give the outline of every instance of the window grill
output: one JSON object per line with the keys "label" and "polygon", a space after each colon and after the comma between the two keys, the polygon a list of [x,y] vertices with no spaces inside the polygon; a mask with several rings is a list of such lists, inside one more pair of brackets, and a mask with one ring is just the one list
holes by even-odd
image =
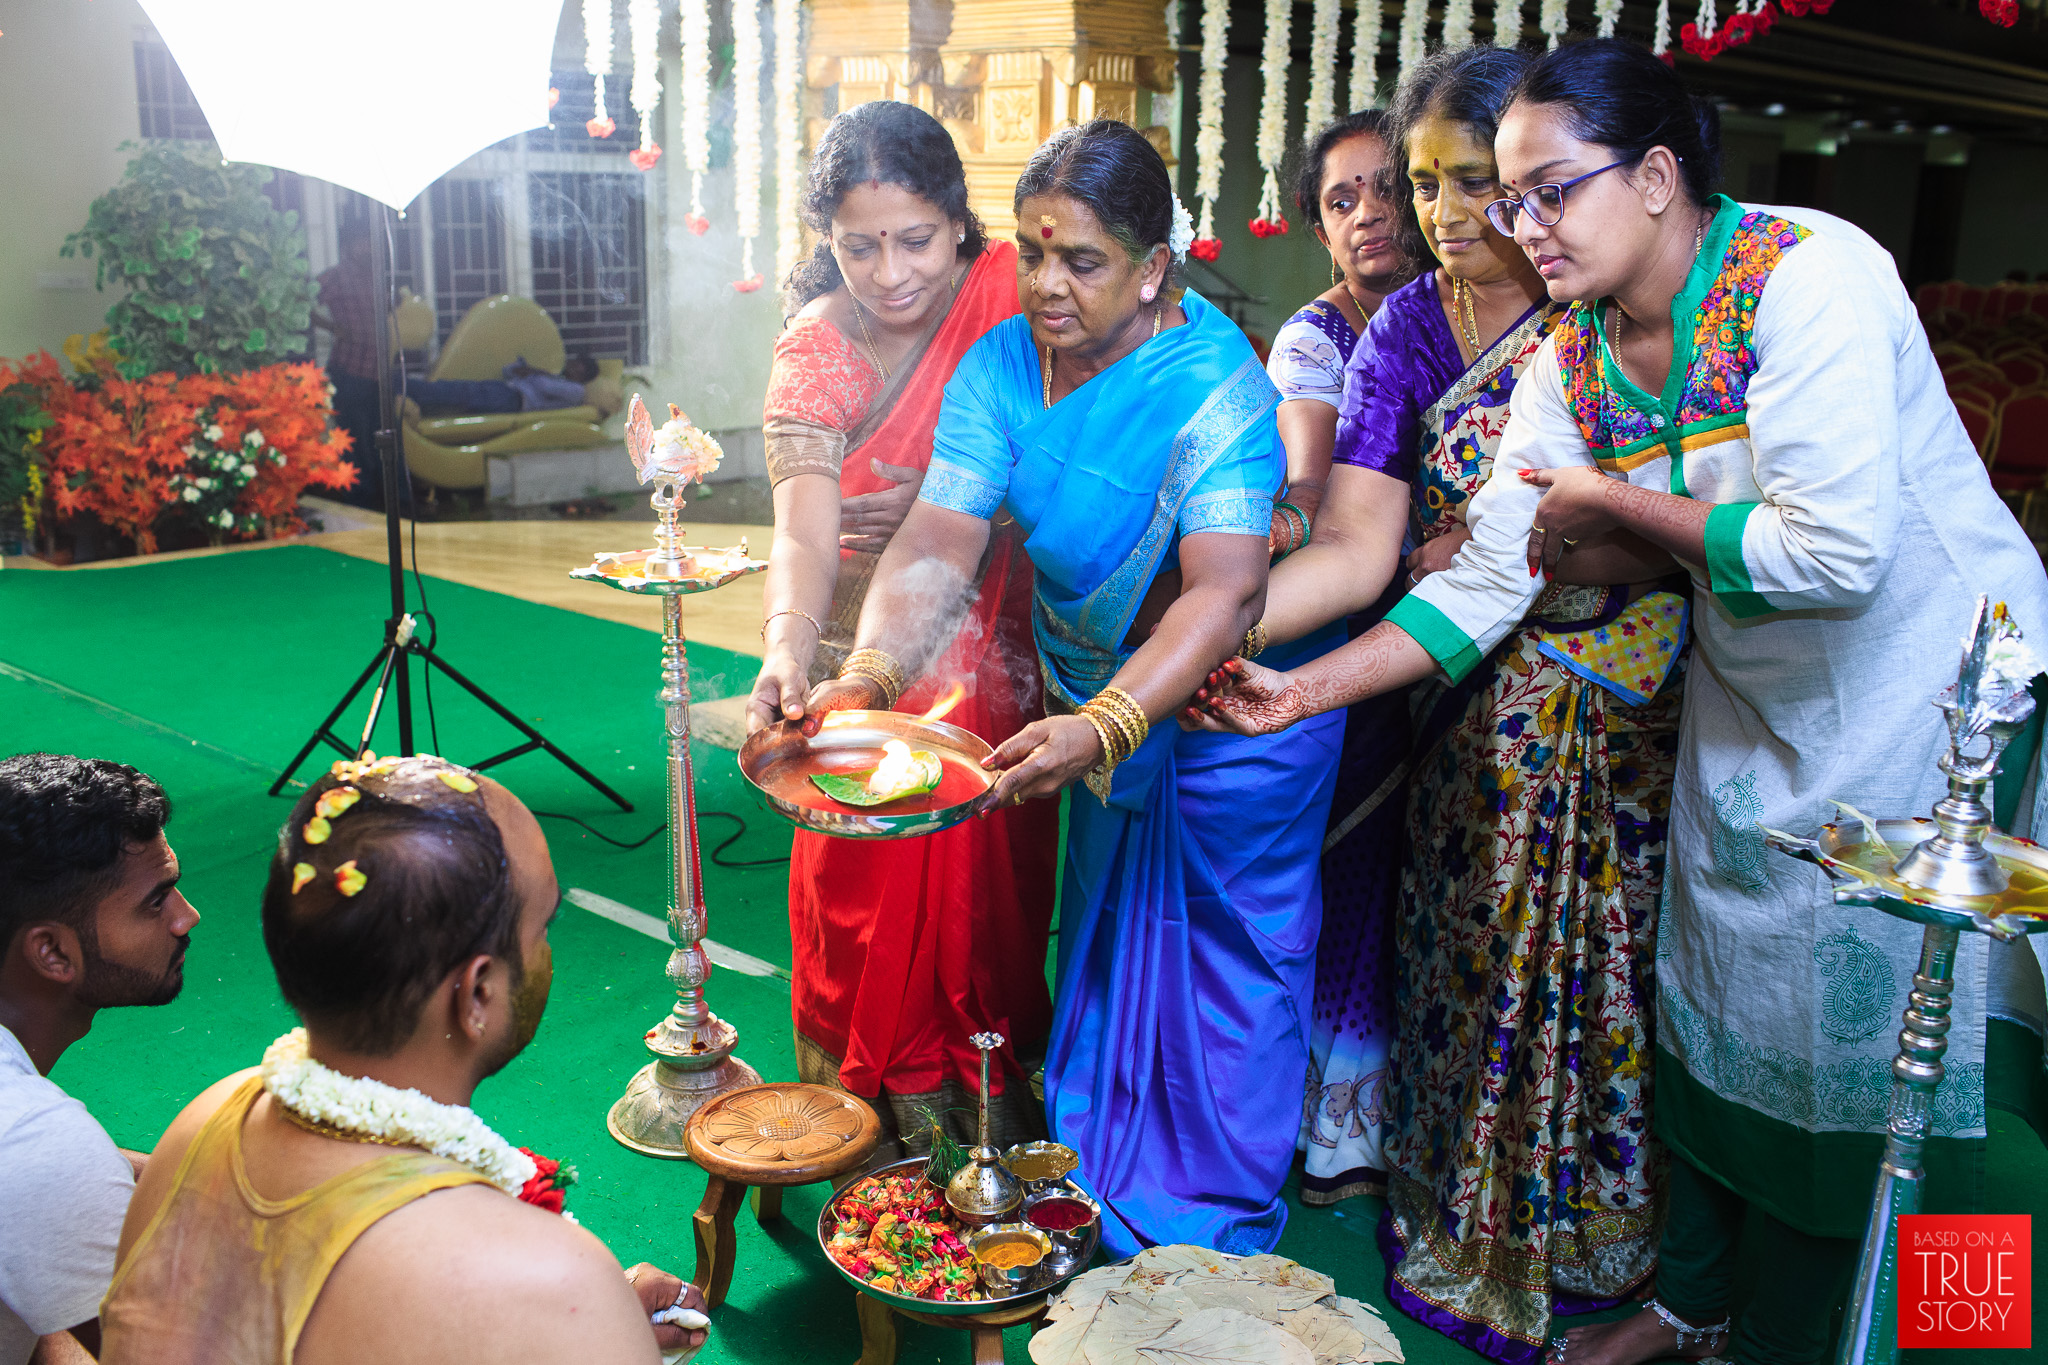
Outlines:
{"label": "window grill", "polygon": [[194,140],[214,140],[209,123],[167,47],[160,42],[138,38],[133,46],[140,131],[143,138]]}
{"label": "window grill", "polygon": [[645,363],[647,340],[647,284],[644,205],[646,176],[631,171],[620,174],[597,172],[533,172],[529,177],[533,299],[554,318],[569,352],[624,357],[631,366]]}
{"label": "window grill", "polygon": [[508,291],[505,181],[497,179],[445,179],[435,182],[429,190],[429,217],[431,224],[435,311],[440,342],[445,343],[456,324],[478,301]]}

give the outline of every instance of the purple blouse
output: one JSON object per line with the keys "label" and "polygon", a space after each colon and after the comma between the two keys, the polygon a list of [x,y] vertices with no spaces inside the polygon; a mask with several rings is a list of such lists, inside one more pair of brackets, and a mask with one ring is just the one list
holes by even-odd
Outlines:
{"label": "purple blouse", "polygon": [[1437,291],[1434,269],[1390,294],[1373,316],[1348,361],[1332,461],[1382,472],[1406,482],[1413,479],[1421,446],[1420,419],[1466,369]]}

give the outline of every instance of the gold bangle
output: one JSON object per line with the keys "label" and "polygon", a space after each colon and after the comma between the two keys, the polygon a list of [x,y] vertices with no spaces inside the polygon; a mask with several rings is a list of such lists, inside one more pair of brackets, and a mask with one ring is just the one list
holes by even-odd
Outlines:
{"label": "gold bangle", "polygon": [[1238,655],[1247,660],[1254,659],[1266,649],[1268,642],[1268,631],[1262,619],[1247,630]]}
{"label": "gold bangle", "polygon": [[1111,687],[1104,689],[1081,708],[1082,714],[1092,717],[1100,716],[1116,733],[1121,742],[1118,763],[1128,758],[1144,743],[1149,731],[1149,721],[1142,707],[1131,694],[1119,688]]}
{"label": "gold bangle", "polygon": [[880,691],[882,700],[879,709],[891,709],[904,689],[904,675],[901,665],[890,655],[873,647],[854,650],[846,659],[838,676],[842,678],[858,678],[874,684]]}
{"label": "gold bangle", "polygon": [[1142,745],[1149,733],[1150,723],[1142,705],[1130,693],[1119,688],[1109,687],[1096,699],[1110,707],[1129,731],[1130,747],[1132,752]]}
{"label": "gold bangle", "polygon": [[1110,688],[1111,701],[1120,706],[1128,721],[1133,732],[1131,748],[1133,752],[1145,742],[1150,730],[1150,721],[1142,705],[1130,694],[1122,689]]}
{"label": "gold bangle", "polygon": [[767,625],[772,623],[778,616],[793,615],[800,617],[811,624],[822,640],[822,627],[818,621],[808,613],[798,609],[785,609],[772,613],[764,619],[760,632],[760,638],[765,644],[765,634]]}

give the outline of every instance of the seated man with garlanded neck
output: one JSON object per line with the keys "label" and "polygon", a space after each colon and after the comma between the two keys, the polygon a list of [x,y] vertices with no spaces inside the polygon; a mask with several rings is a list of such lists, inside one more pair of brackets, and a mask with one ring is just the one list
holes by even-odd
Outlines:
{"label": "seated man with garlanded neck", "polygon": [[330,1362],[642,1362],[703,1340],[700,1296],[676,1279],[644,1264],[624,1274],[602,1243],[557,1213],[561,1201],[529,1152],[510,1146],[466,1107],[476,1086],[512,1060],[536,1034],[553,974],[547,932],[561,898],[546,842],[531,813],[502,786],[431,757],[341,763],[301,798],[281,836],[262,901],[263,934],[283,994],[305,1023],[270,1047],[260,1068],[236,1073],[205,1090],[166,1130],[134,1195],[101,1319],[107,1365],[326,1365]]}

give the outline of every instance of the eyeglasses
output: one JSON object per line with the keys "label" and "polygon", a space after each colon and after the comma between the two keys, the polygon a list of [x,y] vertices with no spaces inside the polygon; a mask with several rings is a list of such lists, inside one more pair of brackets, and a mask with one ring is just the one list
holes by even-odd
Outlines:
{"label": "eyeglasses", "polygon": [[1536,185],[1521,195],[1501,198],[1488,204],[1484,211],[1489,223],[1503,235],[1512,236],[1520,213],[1525,210],[1543,227],[1555,226],[1561,219],[1566,191],[1611,169],[1631,164],[1633,159],[1624,159],[1609,164],[1565,182]]}

